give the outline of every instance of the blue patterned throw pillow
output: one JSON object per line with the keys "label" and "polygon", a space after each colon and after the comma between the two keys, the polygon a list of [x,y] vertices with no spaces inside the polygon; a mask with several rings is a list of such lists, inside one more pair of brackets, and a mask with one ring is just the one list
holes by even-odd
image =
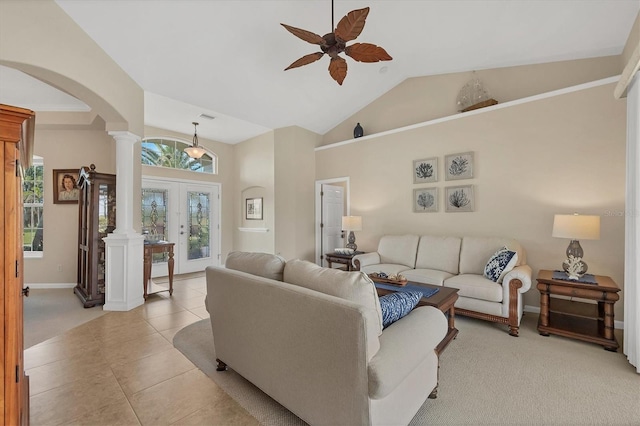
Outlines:
{"label": "blue patterned throw pillow", "polygon": [[484,271],[484,277],[485,277],[495,282],[501,283],[504,276],[515,267],[518,259],[516,251],[510,251],[507,247],[503,247],[495,253],[489,260],[486,265]]}
{"label": "blue patterned throw pillow", "polygon": [[394,322],[407,315],[417,304],[423,295],[422,292],[416,291],[407,291],[405,292],[396,292],[385,295],[379,298],[382,314],[383,328],[385,328]]}

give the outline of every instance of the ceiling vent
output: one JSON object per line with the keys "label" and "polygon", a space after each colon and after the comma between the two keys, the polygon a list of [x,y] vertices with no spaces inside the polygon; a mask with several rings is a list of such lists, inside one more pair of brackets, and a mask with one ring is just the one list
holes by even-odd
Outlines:
{"label": "ceiling vent", "polygon": [[214,120],[215,118],[214,116],[206,115],[208,114],[201,113],[199,116],[200,118],[208,120]]}

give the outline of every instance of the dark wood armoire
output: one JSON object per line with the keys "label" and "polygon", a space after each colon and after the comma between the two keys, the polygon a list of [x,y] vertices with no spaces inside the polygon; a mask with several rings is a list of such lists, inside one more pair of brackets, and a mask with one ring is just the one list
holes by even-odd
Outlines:
{"label": "dark wood armoire", "polygon": [[79,193],[79,206],[77,282],[74,292],[81,300],[85,308],[91,307],[105,303],[105,287],[106,255],[104,237],[113,232],[116,225],[115,219],[116,199],[116,175],[112,174],[98,173],[94,164],[89,167],[80,168],[78,181]]}

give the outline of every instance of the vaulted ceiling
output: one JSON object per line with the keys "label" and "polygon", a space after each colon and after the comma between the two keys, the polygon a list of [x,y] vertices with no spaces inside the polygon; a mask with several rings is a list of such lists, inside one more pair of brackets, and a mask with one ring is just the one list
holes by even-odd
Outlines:
{"label": "vaulted ceiling", "polygon": [[[364,29],[356,41],[381,45],[394,58],[391,62],[359,63],[347,58],[348,74],[341,87],[329,76],[327,56],[309,65],[286,71],[286,67],[303,55],[318,51],[318,47],[296,38],[279,24],[284,23],[322,35],[331,32],[331,0],[169,0],[165,1],[137,0],[55,0],[58,4],[90,37],[145,90],[145,124],[186,134],[193,133],[192,121],[199,121],[198,134],[203,137],[228,143],[236,143],[269,130],[294,125],[323,134],[363,107],[407,78],[411,77],[620,54],[640,8],[640,0],[470,0],[335,0],[335,24],[349,11],[369,6],[370,10]],[[4,99],[24,98],[21,105],[37,110],[87,108],[80,102],[13,70],[0,69],[0,93]],[[199,118],[200,114],[215,116],[214,120]]]}

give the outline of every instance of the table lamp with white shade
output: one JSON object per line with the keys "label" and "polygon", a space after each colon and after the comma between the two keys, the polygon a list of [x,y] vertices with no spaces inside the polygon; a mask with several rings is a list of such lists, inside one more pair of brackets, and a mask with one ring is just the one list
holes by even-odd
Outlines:
{"label": "table lamp with white shade", "polygon": [[568,278],[574,280],[580,279],[586,272],[588,268],[587,264],[582,260],[584,253],[579,241],[587,239],[596,240],[600,238],[600,216],[590,215],[580,215],[576,213],[571,215],[555,215],[554,218],[552,236],[558,238],[567,238],[571,240],[566,251],[567,258],[563,263],[563,270],[568,274]]}
{"label": "table lamp with white shade", "polygon": [[342,229],[346,231],[350,231],[348,237],[348,243],[345,248],[353,249],[355,253],[357,249],[356,241],[354,231],[358,231],[362,230],[362,216],[342,216]]}

